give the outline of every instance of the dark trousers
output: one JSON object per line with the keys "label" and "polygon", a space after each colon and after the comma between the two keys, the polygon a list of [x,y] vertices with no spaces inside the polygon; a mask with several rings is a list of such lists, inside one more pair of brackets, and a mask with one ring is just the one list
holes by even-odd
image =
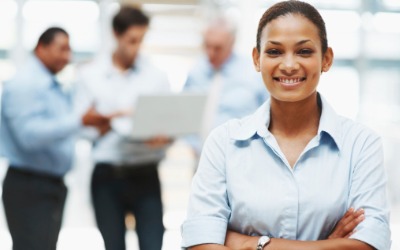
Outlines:
{"label": "dark trousers", "polygon": [[138,166],[132,166],[114,167],[108,164],[101,163],[96,165],[93,173],[91,185],[92,196],[96,219],[98,227],[104,239],[106,250],[126,250],[125,239],[126,226],[125,223],[125,215],[130,212],[135,216],[136,224],[136,231],[138,236],[139,246],[141,250],[161,250],[163,238],[164,230],[162,219],[162,214],[163,216],[160,183],[157,168],[158,163],[154,163]]}
{"label": "dark trousers", "polygon": [[17,169],[10,167],[3,182],[3,192],[2,196],[6,218],[12,239],[13,243],[13,250],[55,250],[56,248],[58,237],[62,222],[63,211],[67,193],[67,189],[61,178],[53,177]]}

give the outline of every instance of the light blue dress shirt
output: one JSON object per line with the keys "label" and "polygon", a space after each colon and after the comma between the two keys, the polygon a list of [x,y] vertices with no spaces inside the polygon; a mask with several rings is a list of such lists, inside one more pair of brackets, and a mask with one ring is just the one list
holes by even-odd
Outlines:
{"label": "light blue dress shirt", "polygon": [[389,250],[391,244],[389,222],[389,208],[386,195],[386,178],[384,166],[381,140],[375,133],[362,125],[336,114],[322,97],[322,111],[318,133],[308,144],[292,169],[268,128],[270,120],[270,104],[268,100],[252,115],[240,120],[232,120],[214,130],[206,141],[197,171],[193,180],[188,210],[187,218],[182,226],[183,247],[207,243],[224,244],[227,228],[248,235],[269,235],[275,238],[282,238],[296,240],[321,240],[327,238],[338,221],[350,207],[365,209],[365,220],[360,223],[351,238],[361,240],[380,250]]}
{"label": "light blue dress shirt", "polygon": [[50,73],[37,57],[32,56],[24,66],[11,81],[7,83],[3,86],[0,134],[0,154],[8,159],[10,165],[17,167],[48,174],[55,176],[62,176],[71,168],[74,152],[75,135],[81,127],[81,123],[80,119],[73,111],[70,94],[64,92],[61,87],[56,81],[54,75]]}
{"label": "light blue dress shirt", "polygon": [[[123,72],[115,67],[110,56],[101,55],[90,62],[84,64],[79,67],[78,73],[76,101],[82,111],[87,109],[90,105],[94,104],[97,111],[105,115],[111,114],[115,112],[130,110],[134,112],[137,102],[139,96],[164,93],[170,92],[170,85],[166,74],[155,66],[149,59],[140,55],[136,58],[133,67]],[[134,141],[129,138],[134,120],[130,114],[112,119],[112,130],[100,137],[93,136],[91,139],[94,143],[92,153],[93,161],[97,163],[108,163],[116,166],[125,165],[139,165],[144,163],[161,161],[165,156],[166,147],[158,148],[151,148],[142,141]]]}
{"label": "light blue dress shirt", "polygon": [[[222,87],[219,99],[216,118],[213,124],[216,126],[221,124],[232,118],[240,118],[254,112],[268,97],[268,93],[264,85],[260,74],[256,72],[250,59],[240,55],[233,53],[223,65],[220,70],[222,81]],[[197,64],[189,74],[186,82],[184,86],[184,91],[189,91],[208,92],[212,83],[212,78],[215,72],[211,65],[206,57],[202,57]]]}
{"label": "light blue dress shirt", "polygon": [[[218,98],[217,106],[214,121],[211,122],[213,127],[220,125],[230,119],[243,117],[249,115],[255,111],[261,104],[265,102],[269,95],[260,75],[254,68],[251,59],[235,53],[233,53],[222,66],[220,70],[222,85]],[[212,79],[216,72],[210,63],[207,57],[203,56],[189,73],[183,91],[203,92],[208,93],[213,82]],[[188,143],[199,153],[201,146],[200,138],[193,136],[186,137]]]}

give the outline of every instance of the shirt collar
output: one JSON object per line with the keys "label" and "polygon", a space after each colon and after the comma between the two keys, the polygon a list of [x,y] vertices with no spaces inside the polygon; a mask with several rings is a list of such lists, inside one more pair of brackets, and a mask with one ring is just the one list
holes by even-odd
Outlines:
{"label": "shirt collar", "polygon": [[[236,123],[230,123],[230,135],[231,139],[236,140],[242,141],[251,139],[256,134],[261,137],[267,137],[270,133],[267,128],[268,128],[270,121],[270,98],[265,103],[256,110],[256,112],[251,115],[240,120]],[[340,122],[341,120],[340,118],[333,109],[323,97],[318,93],[318,98],[321,104],[322,108],[321,116],[318,131],[318,135],[321,136],[325,133],[332,138],[339,150],[342,144],[342,134]]]}
{"label": "shirt collar", "polygon": [[322,136],[323,132],[330,136],[340,151],[342,143],[343,138],[342,136],[343,134],[341,122],[342,120],[341,118],[329,104],[325,99],[325,98],[318,94],[319,99],[320,98],[322,105],[322,110],[319,127],[318,132],[318,134]]}
{"label": "shirt collar", "polygon": [[255,113],[240,120],[236,123],[231,123],[230,131],[231,131],[230,135],[231,139],[244,141],[250,139],[256,134],[258,134],[263,137],[268,133],[267,128],[269,124],[270,116],[270,99],[269,99],[261,105],[256,111]]}
{"label": "shirt collar", "polygon": [[[122,74],[120,70],[119,71],[113,63],[112,58],[112,57],[108,55],[104,55],[102,59],[103,63],[104,71],[107,77],[110,77],[114,75],[120,75]],[[140,70],[141,60],[142,62],[142,58],[139,54],[135,59],[134,65],[133,63],[129,69],[127,69],[125,73],[130,74],[134,72],[136,72]]]}
{"label": "shirt collar", "polygon": [[55,74],[51,73],[49,70],[38,57],[34,54],[33,54],[31,58],[31,60],[36,67],[36,69],[35,76],[43,80],[39,81],[43,83],[47,86],[50,87],[58,87],[59,85],[58,81]]}
{"label": "shirt collar", "polygon": [[221,68],[217,70],[213,68],[213,67],[209,61],[208,57],[204,55],[203,62],[204,62],[204,66],[208,72],[208,76],[211,77],[217,72],[219,72],[222,74],[226,74],[230,73],[228,72],[231,68],[230,65],[235,61],[237,56],[235,52],[232,52],[226,60],[221,66]]}

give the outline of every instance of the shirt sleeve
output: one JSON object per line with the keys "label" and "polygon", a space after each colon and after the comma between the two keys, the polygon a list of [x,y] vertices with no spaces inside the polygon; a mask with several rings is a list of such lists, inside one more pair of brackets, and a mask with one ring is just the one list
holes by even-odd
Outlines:
{"label": "shirt sleeve", "polygon": [[225,154],[227,143],[227,131],[226,127],[217,127],[210,135],[206,142],[200,159],[199,166],[192,182],[192,186],[188,209],[187,217],[181,228],[183,241],[181,246],[185,248],[196,245],[210,243],[224,245],[229,218],[231,213],[231,209],[228,201],[226,185]]}
{"label": "shirt sleeve", "polygon": [[160,83],[160,90],[167,93],[170,92],[171,92],[171,85],[166,74],[163,72],[161,72]]}
{"label": "shirt sleeve", "polygon": [[4,110],[5,116],[12,130],[14,135],[20,146],[26,149],[36,149],[46,147],[51,143],[66,138],[76,132],[81,126],[80,118],[76,116],[73,112],[66,114],[62,114],[55,116],[48,115],[48,108],[51,103],[46,103],[45,99],[42,94],[45,89],[27,88],[22,89],[23,86],[15,86],[10,89],[5,89],[3,97]]}
{"label": "shirt sleeve", "polygon": [[353,169],[349,201],[350,206],[357,208],[363,208],[365,211],[365,220],[358,225],[355,232],[350,238],[359,240],[365,242],[379,250],[389,250],[391,246],[389,220],[389,207],[387,199],[386,188],[387,177],[386,176],[383,162],[383,150],[380,138],[371,134],[366,137],[360,150]]}
{"label": "shirt sleeve", "polygon": [[194,77],[192,72],[189,72],[188,76],[187,77],[183,86],[183,91],[189,91],[193,90],[193,86],[195,86],[194,81]]}
{"label": "shirt sleeve", "polygon": [[91,80],[86,78],[82,72],[81,68],[79,71],[78,69],[76,80],[73,86],[73,104],[74,112],[78,115],[83,116],[91,106],[95,104],[95,100],[88,83]]}

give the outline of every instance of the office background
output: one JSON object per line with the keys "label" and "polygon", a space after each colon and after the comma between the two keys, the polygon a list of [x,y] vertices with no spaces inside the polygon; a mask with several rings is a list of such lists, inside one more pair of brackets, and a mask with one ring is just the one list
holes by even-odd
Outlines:
{"label": "office background", "polygon": [[[136,0],[126,1],[104,0],[0,0],[0,84],[10,78],[32,50],[41,32],[51,25],[57,25],[65,28],[70,34],[73,56],[71,64],[59,75],[63,84],[74,84],[74,75],[76,67],[99,53],[106,53],[113,47],[111,34],[110,19],[121,3],[142,4],[143,8],[152,18],[150,29],[144,41],[144,53],[150,56],[154,63],[168,74],[172,90],[178,93],[182,88],[188,71],[201,53],[201,29],[204,21],[221,10],[238,22],[236,50],[250,57],[255,40],[256,29],[259,18],[265,9],[276,1],[266,0]],[[335,53],[335,60],[332,70],[323,76],[319,89],[331,103],[337,112],[366,124],[376,130],[384,139],[385,160],[389,181],[388,191],[392,209],[391,223],[393,244],[392,249],[400,249],[400,155],[397,151],[400,147],[400,0],[395,0],[308,0],[320,10],[327,24],[328,40]],[[60,236],[59,249],[103,249],[100,235],[96,229],[89,197],[89,180],[92,167],[89,156],[90,152],[90,144],[83,140],[77,143],[77,156],[74,169],[65,177],[69,190],[64,223]],[[160,168],[160,173],[163,187],[164,221],[167,230],[165,235],[164,250],[179,249],[180,237],[179,227],[184,218],[191,177],[193,172],[195,161],[188,148],[183,142],[177,141],[170,149]],[[11,249],[11,240],[9,236],[2,206],[0,204],[0,244],[2,249]],[[137,250],[135,233],[131,230],[127,235],[129,250]],[[5,159],[0,159],[0,185],[4,176],[7,163]],[[127,216],[127,226],[134,228],[134,217]]]}

